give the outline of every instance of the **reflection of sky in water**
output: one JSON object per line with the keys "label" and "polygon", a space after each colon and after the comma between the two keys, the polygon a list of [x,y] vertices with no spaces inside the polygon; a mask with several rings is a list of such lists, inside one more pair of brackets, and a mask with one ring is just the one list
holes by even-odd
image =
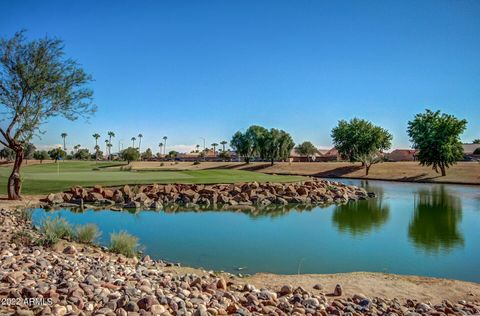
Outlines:
{"label": "reflection of sky in water", "polygon": [[[343,180],[352,184],[359,184],[378,195],[375,199],[325,207],[302,210],[294,208],[278,208],[252,214],[227,211],[214,211],[142,212],[135,214],[124,212],[100,211],[88,211],[79,214],[68,211],[55,212],[75,224],[96,223],[103,232],[102,243],[108,243],[109,233],[125,230],[139,237],[149,255],[193,266],[201,266],[208,269],[234,271],[238,267],[247,267],[241,272],[250,273],[261,271],[279,273],[328,273],[354,271],[381,271],[462,279],[480,282],[478,267],[480,263],[480,235],[477,230],[480,226],[479,189],[473,186],[437,185],[372,181]],[[45,214],[42,210],[34,213],[34,220],[38,223]]]}

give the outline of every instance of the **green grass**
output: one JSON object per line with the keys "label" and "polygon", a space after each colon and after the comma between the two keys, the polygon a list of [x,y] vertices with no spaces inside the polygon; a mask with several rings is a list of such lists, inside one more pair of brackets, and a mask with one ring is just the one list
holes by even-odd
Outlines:
{"label": "green grass", "polygon": [[[294,176],[272,175],[249,171],[224,169],[184,171],[180,170],[130,171],[121,171],[118,163],[98,163],[87,161],[62,161],[58,163],[39,164],[22,167],[23,194],[44,194],[63,191],[75,185],[86,186],[92,186],[96,185],[109,186],[128,184],[175,183],[200,183],[204,184],[248,182],[252,181],[263,182],[288,182],[301,181],[304,177]],[[5,194],[7,179],[12,169],[5,167],[0,167],[0,193]],[[115,168],[105,168],[110,166]]]}

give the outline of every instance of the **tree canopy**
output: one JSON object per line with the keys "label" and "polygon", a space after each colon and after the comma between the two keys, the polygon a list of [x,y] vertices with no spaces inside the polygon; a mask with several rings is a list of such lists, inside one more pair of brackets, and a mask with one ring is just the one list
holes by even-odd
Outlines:
{"label": "tree canopy", "polygon": [[15,151],[15,163],[8,181],[8,195],[10,199],[19,199],[21,192],[21,183],[20,170],[24,156],[24,144],[40,131],[40,127],[48,118],[61,116],[70,120],[74,120],[81,116],[87,116],[95,111],[95,107],[92,102],[93,91],[85,86],[91,81],[91,77],[73,60],[65,57],[63,42],[61,40],[47,37],[37,40],[27,41],[23,32],[18,32],[10,39],[0,39],[0,104],[5,119],[4,124],[0,128],[0,143]]}
{"label": "tree canopy", "polygon": [[124,160],[126,160],[128,164],[133,161],[135,161],[139,159],[140,157],[140,153],[138,149],[137,148],[129,147],[120,152],[120,157]]}
{"label": "tree canopy", "polygon": [[44,162],[42,161],[50,158],[50,157],[47,151],[43,150],[39,151],[35,151],[33,155],[33,158],[37,160],[40,160],[41,163]]}
{"label": "tree canopy", "polygon": [[373,124],[366,120],[355,118],[349,121],[341,120],[336,127],[332,129],[331,136],[335,147],[339,152],[341,156],[353,162],[357,161],[362,163],[365,167],[366,175],[368,175],[371,165],[382,161],[381,153],[391,147],[392,136],[387,130]]}
{"label": "tree canopy", "polygon": [[56,147],[58,148],[51,149],[48,153],[51,159],[56,161],[54,162],[56,162],[60,159],[64,159],[66,156],[66,152],[60,147]]}
{"label": "tree canopy", "polygon": [[142,153],[141,158],[144,160],[149,160],[153,158],[153,154],[151,149],[149,148],[147,148],[145,152]]}
{"label": "tree canopy", "polygon": [[86,148],[79,148],[73,155],[74,158],[80,160],[87,160],[91,158],[91,155],[88,149]]}
{"label": "tree canopy", "polygon": [[310,159],[311,156],[315,155],[318,151],[316,147],[309,141],[305,141],[297,146],[296,148],[295,146],[295,152],[300,155],[305,156],[306,156]]}
{"label": "tree canopy", "polygon": [[461,120],[451,115],[443,113],[439,111],[434,112],[428,109],[423,113],[417,114],[413,120],[408,122],[408,134],[413,144],[413,147],[418,150],[417,157],[421,165],[431,166],[436,172],[441,171],[442,176],[446,176],[446,168],[448,168],[457,161],[463,158],[463,148],[460,139],[460,135],[465,131],[467,124],[466,120]]}

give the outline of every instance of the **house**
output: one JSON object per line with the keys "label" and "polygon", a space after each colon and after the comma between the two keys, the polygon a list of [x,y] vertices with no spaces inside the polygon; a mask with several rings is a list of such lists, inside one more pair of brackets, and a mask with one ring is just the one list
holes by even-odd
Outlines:
{"label": "house", "polygon": [[465,155],[473,155],[475,150],[479,148],[480,148],[480,144],[475,144],[471,143],[473,144],[462,144],[463,150]]}
{"label": "house", "polygon": [[334,147],[324,153],[320,158],[321,161],[341,161],[342,159],[342,158],[338,150]]}
{"label": "house", "polygon": [[389,161],[415,161],[416,159],[416,155],[417,151],[413,149],[396,149],[386,155],[386,156]]}

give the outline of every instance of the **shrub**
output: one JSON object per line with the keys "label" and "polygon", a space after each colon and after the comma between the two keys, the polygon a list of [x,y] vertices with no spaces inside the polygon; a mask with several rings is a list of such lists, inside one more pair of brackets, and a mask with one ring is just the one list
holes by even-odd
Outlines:
{"label": "shrub", "polygon": [[93,224],[88,224],[84,225],[80,225],[76,227],[75,232],[75,241],[86,244],[92,244],[96,243],[96,242],[101,235],[101,233],[99,230],[97,225]]}
{"label": "shrub", "polygon": [[476,148],[473,153],[473,154],[478,155],[480,155],[480,147],[478,148]]}
{"label": "shrub", "polygon": [[129,233],[122,231],[123,232],[115,233],[111,234],[110,241],[110,245],[109,250],[115,253],[122,254],[128,257],[133,257],[138,254],[139,250],[138,238],[129,234]]}
{"label": "shrub", "polygon": [[197,160],[193,162],[193,165],[199,165],[200,163],[201,162]]}
{"label": "shrub", "polygon": [[30,246],[34,243],[33,242],[34,239],[31,233],[27,231],[18,231],[13,234],[11,238],[11,242],[17,244],[17,245]]}
{"label": "shrub", "polygon": [[73,230],[70,224],[64,219],[59,217],[52,219],[50,217],[42,221],[41,225],[40,230],[43,236],[37,242],[38,244],[46,246],[50,246],[55,244],[61,239],[66,239],[70,240],[73,235]]}
{"label": "shrub", "polygon": [[31,209],[21,209],[20,212],[19,217],[22,221],[31,222],[33,213],[33,210]]}
{"label": "shrub", "polygon": [[165,165],[163,161],[161,164],[160,162],[160,166],[163,167]]}

